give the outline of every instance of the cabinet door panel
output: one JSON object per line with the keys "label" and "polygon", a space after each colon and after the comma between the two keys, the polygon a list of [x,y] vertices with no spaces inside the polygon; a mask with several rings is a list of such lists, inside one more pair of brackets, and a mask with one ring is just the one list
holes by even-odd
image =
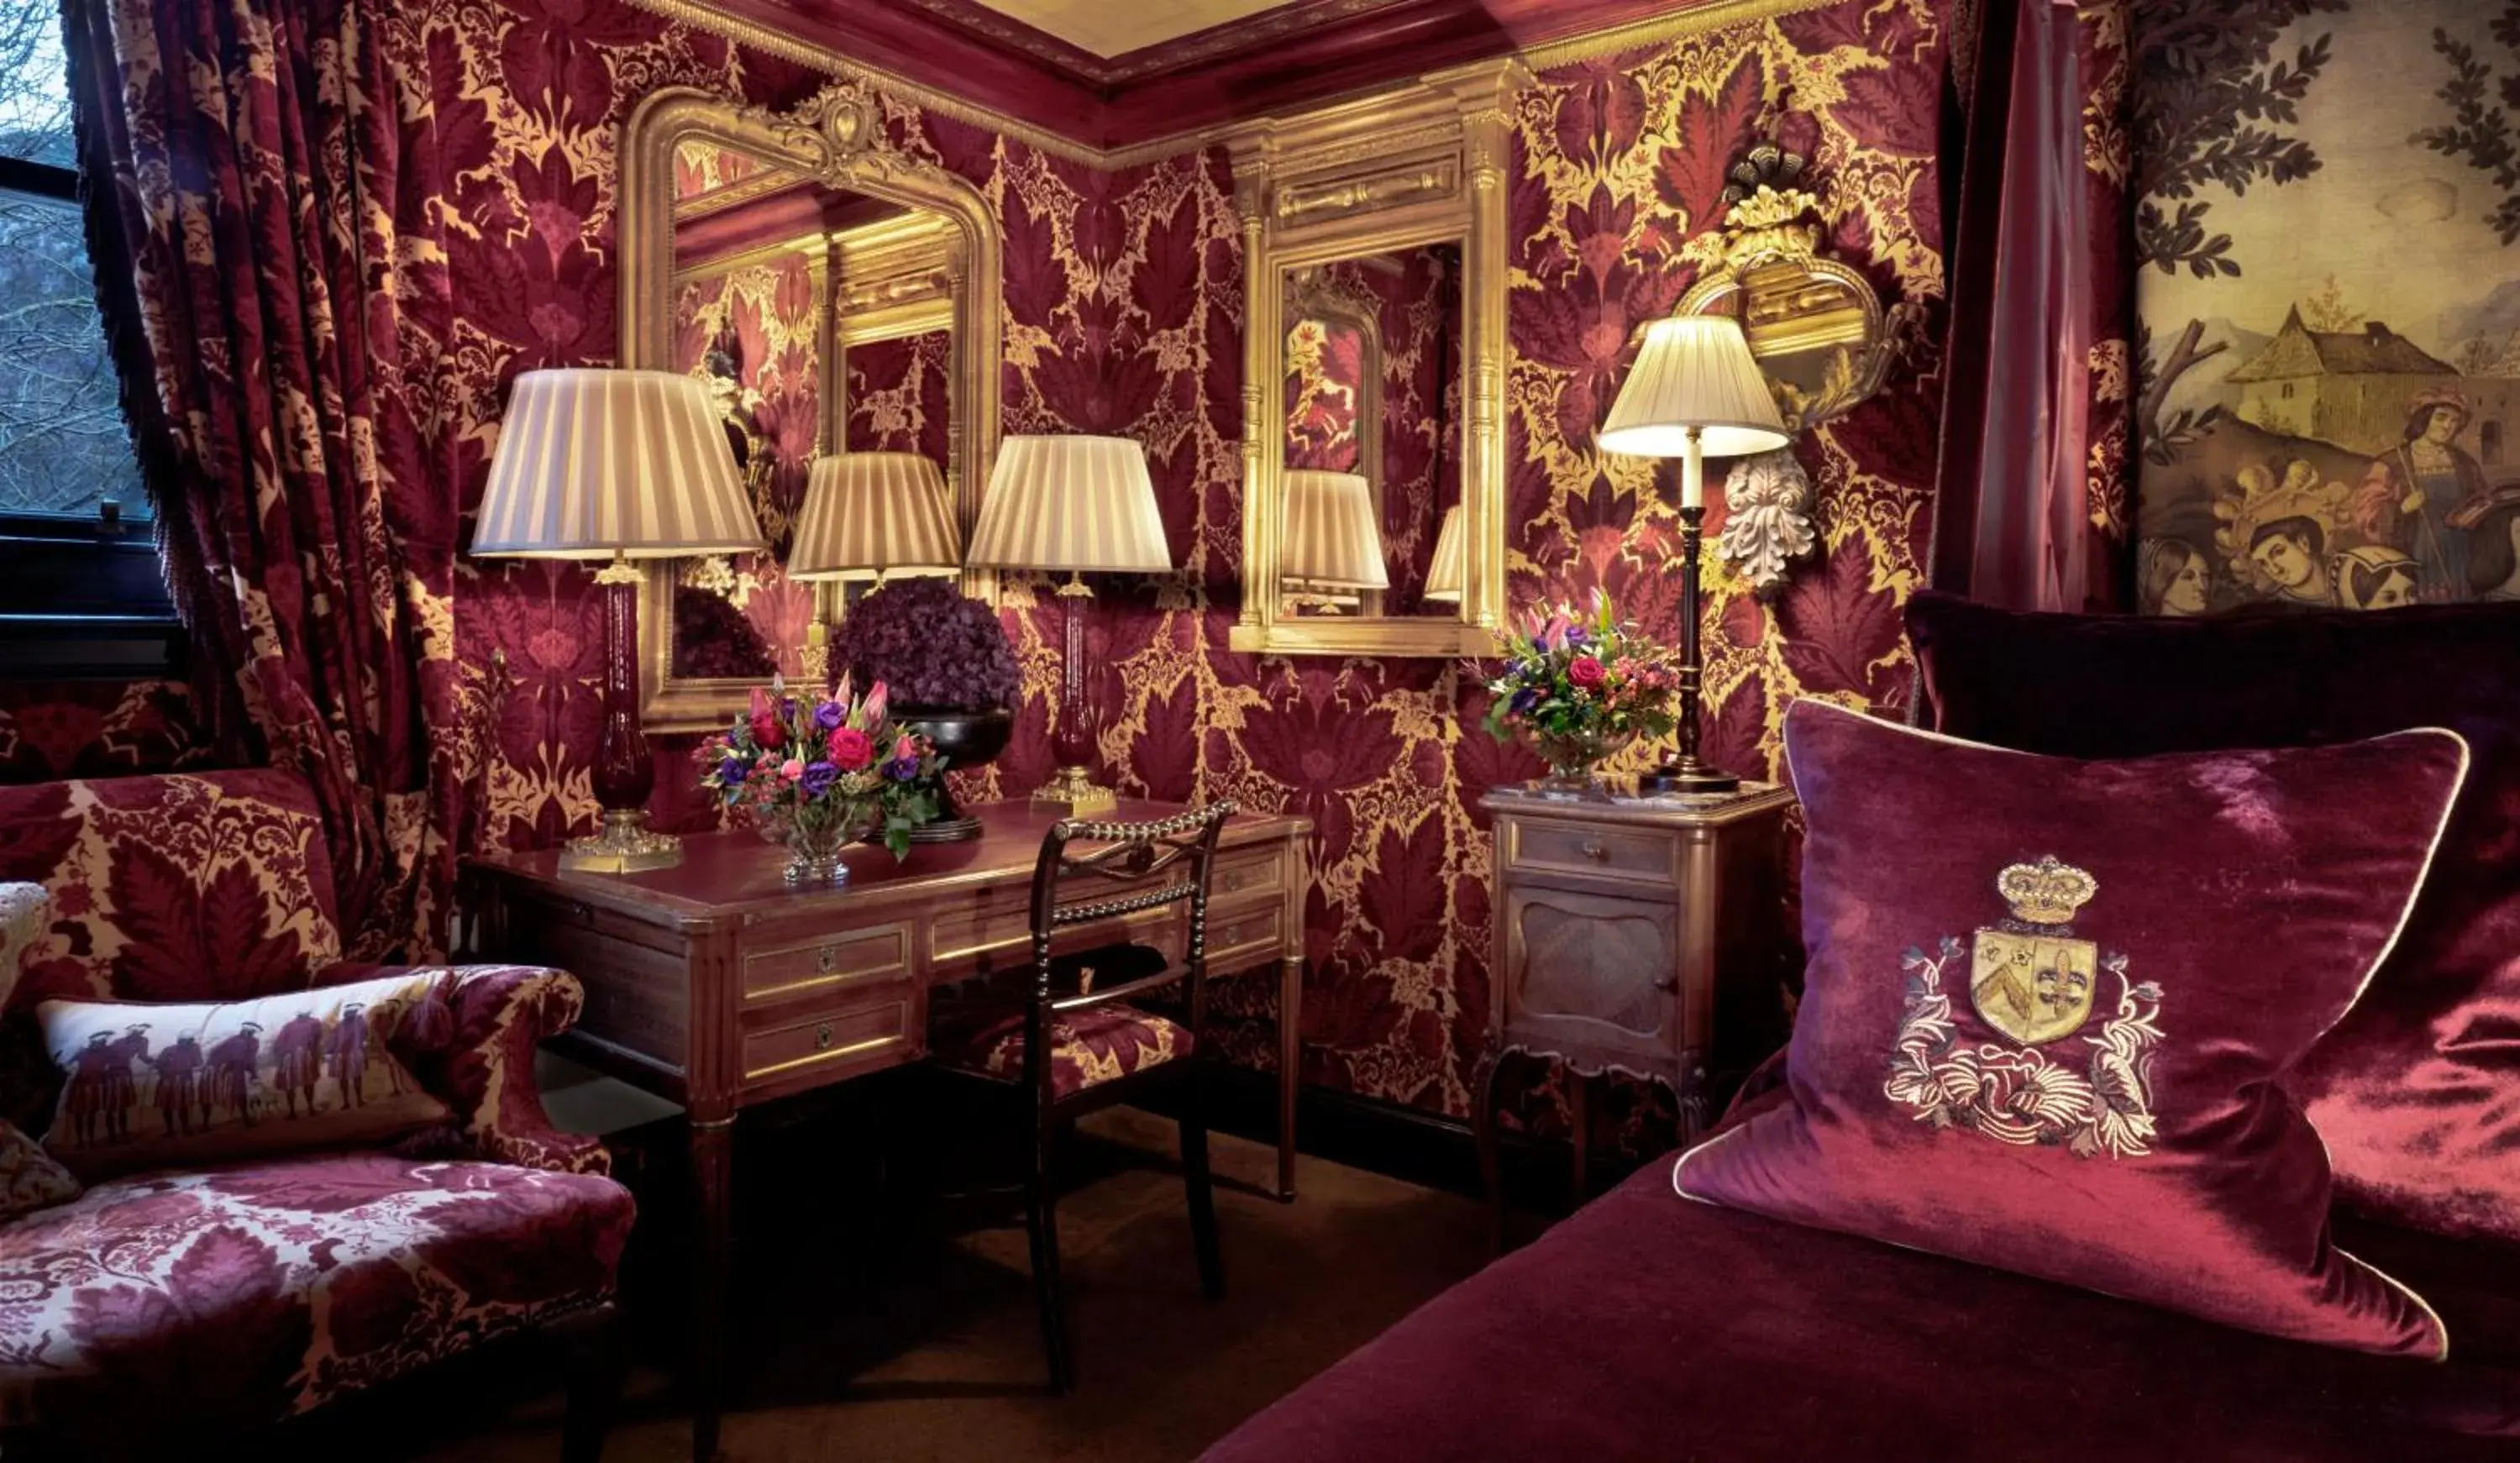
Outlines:
{"label": "cabinet door panel", "polygon": [[1538,888],[1510,890],[1506,909],[1508,946],[1504,992],[1508,1025],[1521,1039],[1565,1042],[1570,1057],[1667,1059],[1674,1049],[1673,1020],[1679,951],[1678,907],[1666,904]]}

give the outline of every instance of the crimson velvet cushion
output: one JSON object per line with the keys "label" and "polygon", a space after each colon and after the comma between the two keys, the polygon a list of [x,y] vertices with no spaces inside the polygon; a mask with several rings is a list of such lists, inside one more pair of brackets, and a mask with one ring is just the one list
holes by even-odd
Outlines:
{"label": "crimson velvet cushion", "polygon": [[2472,769],[2411,925],[2362,1002],[2284,1079],[2327,1142],[2341,1196],[2365,1215],[2445,1234],[2520,1241],[2520,604],[2494,603],[2277,617],[2185,620],[2014,614],[1933,594],[1912,600],[1908,619],[1938,731],[2022,750],[2077,757],[2117,757],[2247,746],[2302,746],[2352,740],[2413,726],[2450,727],[2471,743]]}
{"label": "crimson velvet cushion", "polygon": [[2454,733],[2422,730],[2325,749],[2202,754],[2112,763],[2048,758],[1958,742],[1806,700],[1787,713],[1786,754],[1807,817],[1803,923],[1810,960],[1781,1100],[1682,1157],[1673,1183],[1686,1196],[2036,1275],[2281,1337],[2375,1352],[2441,1357],[2448,1341],[2430,1307],[2329,1242],[2329,1171],[2318,1134],[2273,1081],[2350,1008],[2404,924],[2465,770],[2466,750]]}

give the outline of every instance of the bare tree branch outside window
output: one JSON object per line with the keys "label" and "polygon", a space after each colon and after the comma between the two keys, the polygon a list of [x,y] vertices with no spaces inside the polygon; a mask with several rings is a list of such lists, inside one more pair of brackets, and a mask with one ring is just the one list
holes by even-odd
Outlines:
{"label": "bare tree branch outside window", "polygon": [[0,0],[0,155],[41,167],[57,186],[45,192],[0,186],[0,513],[96,514],[102,502],[116,502],[126,519],[146,516],[147,510],[99,318],[80,207],[56,192],[75,180],[75,155],[58,8],[51,0]]}

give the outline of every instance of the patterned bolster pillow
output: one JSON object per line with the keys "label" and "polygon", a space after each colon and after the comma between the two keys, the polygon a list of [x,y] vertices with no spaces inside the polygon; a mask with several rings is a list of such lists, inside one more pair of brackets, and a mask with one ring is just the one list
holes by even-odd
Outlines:
{"label": "patterned bolster pillow", "polygon": [[435,976],[424,972],[223,1003],[155,1003],[49,999],[36,1007],[45,1046],[64,1080],[59,1105],[43,1144],[85,1181],[147,1169],[199,1166],[289,1151],[372,1146],[448,1122],[450,1109],[426,1091],[388,1047],[399,1038],[408,1049],[414,1030],[443,1025]]}

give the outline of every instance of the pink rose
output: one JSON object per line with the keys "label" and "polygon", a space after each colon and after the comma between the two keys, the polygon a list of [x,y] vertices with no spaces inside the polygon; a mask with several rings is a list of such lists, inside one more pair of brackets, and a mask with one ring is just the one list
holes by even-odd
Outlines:
{"label": "pink rose", "polygon": [[1597,658],[1590,656],[1581,656],[1574,659],[1568,667],[1568,678],[1576,686],[1587,689],[1598,688],[1605,679],[1604,668]]}
{"label": "pink rose", "polygon": [[832,732],[829,741],[829,759],[844,772],[861,771],[874,759],[874,742],[867,732],[856,728],[842,727]]}
{"label": "pink rose", "polygon": [[804,763],[800,759],[790,758],[782,764],[779,770],[781,777],[785,780],[794,782],[801,779],[804,770]]}

